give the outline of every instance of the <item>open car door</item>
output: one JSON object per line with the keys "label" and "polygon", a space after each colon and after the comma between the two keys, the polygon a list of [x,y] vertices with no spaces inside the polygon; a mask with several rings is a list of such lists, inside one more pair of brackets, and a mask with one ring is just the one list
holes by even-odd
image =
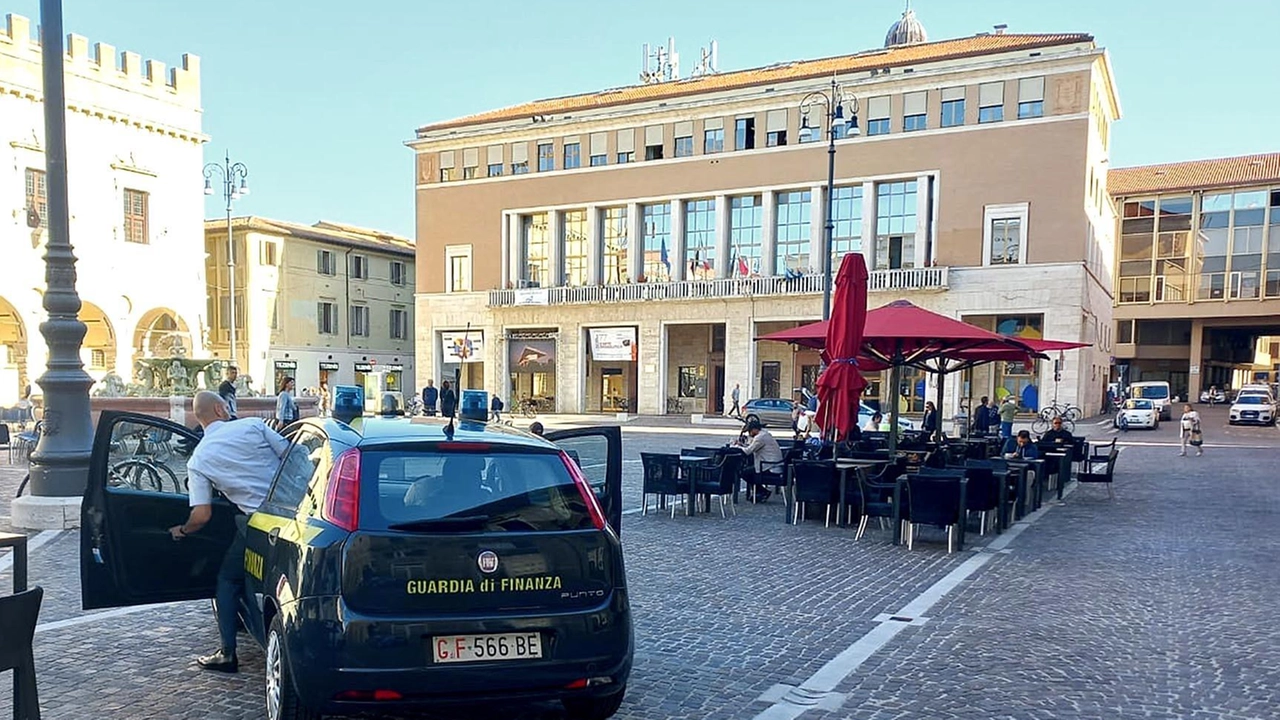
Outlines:
{"label": "open car door", "polygon": [[579,466],[591,485],[609,523],[620,536],[621,529],[622,507],[622,435],[620,426],[600,426],[547,432],[544,437],[553,442],[578,462]]}
{"label": "open car door", "polygon": [[134,413],[103,411],[97,424],[82,511],[80,568],[83,608],[90,609],[212,598],[220,565],[235,533],[233,505],[215,494],[212,519],[203,529],[175,542],[167,528],[183,523],[189,515],[186,463],[200,439],[195,431],[163,419]]}

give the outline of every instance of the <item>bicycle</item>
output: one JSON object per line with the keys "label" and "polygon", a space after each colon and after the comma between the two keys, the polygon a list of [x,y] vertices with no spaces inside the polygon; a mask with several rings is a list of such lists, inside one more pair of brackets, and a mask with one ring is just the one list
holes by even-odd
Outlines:
{"label": "bicycle", "polygon": [[109,470],[108,482],[113,485],[130,487],[142,491],[166,492],[165,485],[166,479],[173,492],[185,493],[187,490],[185,481],[180,481],[175,473],[165,465],[157,463],[148,456],[136,456],[114,463]]}
{"label": "bicycle", "polygon": [[538,408],[538,402],[532,398],[524,398],[519,401],[519,410],[523,416],[528,419],[532,419],[537,416]]}
{"label": "bicycle", "polygon": [[666,412],[669,414],[684,414],[684,406],[682,401],[679,397],[671,396],[666,399]]}
{"label": "bicycle", "polygon": [[1074,435],[1075,426],[1075,422],[1068,417],[1058,415],[1048,416],[1043,412],[1032,422],[1032,430],[1038,435],[1042,435],[1052,427],[1053,420],[1058,419],[1062,421],[1063,428]]}
{"label": "bicycle", "polygon": [[1075,423],[1083,418],[1083,412],[1080,408],[1069,403],[1061,403],[1055,402],[1040,411],[1039,416],[1051,422],[1056,416]]}

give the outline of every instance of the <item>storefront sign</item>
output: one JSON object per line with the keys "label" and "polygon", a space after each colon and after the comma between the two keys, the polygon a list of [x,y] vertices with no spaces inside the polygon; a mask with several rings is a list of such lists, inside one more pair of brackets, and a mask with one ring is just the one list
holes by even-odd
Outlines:
{"label": "storefront sign", "polygon": [[546,372],[554,369],[556,364],[556,340],[508,338],[509,356],[509,372]]}
{"label": "storefront sign", "polygon": [[468,363],[484,362],[483,345],[483,331],[464,331],[462,332],[447,332],[442,334],[442,350],[445,364]]}
{"label": "storefront sign", "polygon": [[319,361],[319,370],[323,372],[324,371],[339,371],[339,363],[331,361]]}
{"label": "storefront sign", "polygon": [[549,305],[549,291],[545,288],[523,288],[514,290],[514,301],[514,306]]}
{"label": "storefront sign", "polygon": [[635,361],[638,359],[638,349],[636,339],[636,327],[619,327],[617,328],[590,328],[591,357],[595,362]]}
{"label": "storefront sign", "polygon": [[380,367],[390,372],[403,372],[403,364],[387,364]]}
{"label": "storefront sign", "polygon": [[284,370],[296,370],[297,366],[297,361],[293,360],[274,360],[274,367],[277,371]]}
{"label": "storefront sign", "polygon": [[373,370],[373,364],[366,362],[356,362],[354,365],[355,372],[360,373],[371,373]]}

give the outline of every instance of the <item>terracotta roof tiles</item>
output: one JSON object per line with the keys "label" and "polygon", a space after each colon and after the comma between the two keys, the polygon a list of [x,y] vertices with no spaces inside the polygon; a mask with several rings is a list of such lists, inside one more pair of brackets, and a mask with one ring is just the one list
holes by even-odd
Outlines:
{"label": "terracotta roof tiles", "polygon": [[954,59],[1078,43],[1093,43],[1093,36],[1081,33],[1054,34],[991,34],[873,50],[851,55],[780,63],[764,67],[651,84],[642,84],[583,94],[535,101],[422,126],[418,130],[419,136],[432,131],[535,116],[592,110],[633,103],[743,88],[777,82],[829,77],[834,74]]}
{"label": "terracotta roof tiles", "polygon": [[1114,169],[1107,174],[1108,191],[1112,196],[1121,197],[1152,193],[1262,184],[1280,181],[1280,153],[1269,153],[1226,158],[1211,159]]}

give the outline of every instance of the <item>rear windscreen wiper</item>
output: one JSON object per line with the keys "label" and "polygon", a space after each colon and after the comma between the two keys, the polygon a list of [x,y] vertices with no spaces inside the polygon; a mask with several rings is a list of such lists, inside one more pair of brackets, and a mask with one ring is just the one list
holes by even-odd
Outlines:
{"label": "rear windscreen wiper", "polygon": [[408,521],[389,524],[388,528],[394,530],[419,530],[424,531],[436,529],[454,529],[470,527],[482,527],[489,523],[491,516],[487,515],[473,515],[471,516],[455,516],[439,518],[432,518]]}

